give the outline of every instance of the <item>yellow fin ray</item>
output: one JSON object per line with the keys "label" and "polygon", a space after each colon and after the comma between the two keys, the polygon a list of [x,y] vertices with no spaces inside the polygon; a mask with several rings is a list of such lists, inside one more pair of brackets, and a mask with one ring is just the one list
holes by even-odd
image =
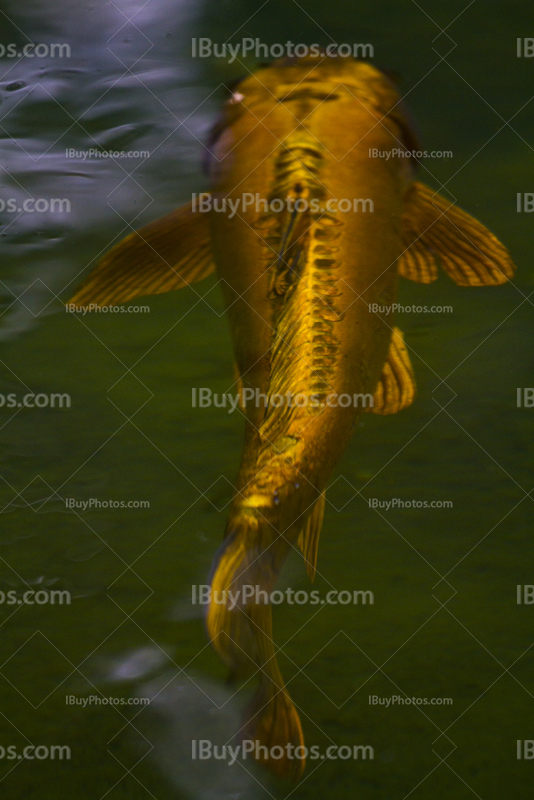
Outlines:
{"label": "yellow fin ray", "polygon": [[208,216],[202,213],[193,211],[190,203],[130,234],[108,252],[69,302],[78,306],[93,304],[100,306],[116,305],[144,295],[157,294],[181,288],[207,277],[215,268],[212,257]]}
{"label": "yellow fin ray", "polygon": [[438,262],[453,281],[462,286],[485,286],[501,284],[513,278],[514,266],[507,250],[487,228],[474,218],[422,183],[415,182],[410,190],[406,199],[403,217],[403,246],[405,250],[399,261],[399,273],[404,277],[418,282],[429,283],[437,279],[437,266]]}
{"label": "yellow fin ray", "polygon": [[394,327],[387,360],[384,365],[383,372],[374,394],[374,404],[368,410],[381,415],[393,414],[410,405],[415,398],[416,388],[414,373],[401,329]]}
{"label": "yellow fin ray", "polygon": [[298,545],[302,552],[306,562],[307,573],[312,583],[315,578],[319,539],[323,521],[325,506],[325,493],[323,492],[317,500],[300,533],[298,539]]}

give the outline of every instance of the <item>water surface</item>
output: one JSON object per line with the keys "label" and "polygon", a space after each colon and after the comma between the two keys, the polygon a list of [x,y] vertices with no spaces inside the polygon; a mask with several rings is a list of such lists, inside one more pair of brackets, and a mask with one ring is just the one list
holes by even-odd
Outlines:
{"label": "water surface", "polygon": [[[2,42],[68,42],[71,58],[2,58],[0,84],[1,198],[68,198],[70,213],[1,213],[2,248],[0,393],[67,393],[71,408],[0,408],[1,476],[0,590],[55,589],[71,592],[71,605],[2,605],[0,746],[69,745],[70,761],[0,759],[1,787],[6,798],[204,798],[257,797],[402,799],[531,797],[532,765],[516,758],[516,741],[533,738],[532,609],[516,603],[516,585],[532,583],[531,449],[534,409],[516,408],[516,388],[532,385],[533,289],[530,216],[516,213],[516,193],[530,192],[533,118],[531,61],[516,56],[516,38],[528,36],[527,2],[434,4],[281,2],[107,2],[3,3]],[[375,759],[312,762],[297,788],[278,783],[257,768],[190,762],[191,737],[227,741],[247,695],[226,686],[224,669],[206,641],[200,613],[190,602],[191,585],[204,583],[222,532],[244,431],[240,417],[215,408],[192,409],[191,387],[205,386],[220,393],[232,386],[232,354],[222,302],[215,278],[176,293],[146,299],[149,313],[72,316],[62,306],[102,252],[131,229],[161,216],[207,187],[200,165],[203,141],[223,96],[222,85],[255,66],[189,57],[192,36],[237,42],[246,35],[267,42],[371,42],[377,64],[397,71],[427,150],[453,150],[453,159],[423,160],[420,179],[455,198],[507,244],[519,268],[514,285],[474,290],[457,288],[443,275],[431,287],[402,282],[402,304],[451,305],[454,313],[399,315],[417,375],[418,398],[411,408],[389,419],[366,415],[331,482],[315,589],[372,590],[374,605],[278,606],[274,621],[281,666],[300,711],[308,745],[371,745]],[[152,697],[151,706],[67,705],[69,696]],[[368,696],[453,698],[450,706],[372,706]],[[371,509],[369,498],[453,502],[448,509]],[[67,509],[68,498],[150,502],[149,508]],[[123,159],[68,157],[90,148],[149,152],[151,156]],[[295,555],[286,567],[280,586],[309,589],[302,563]]]}

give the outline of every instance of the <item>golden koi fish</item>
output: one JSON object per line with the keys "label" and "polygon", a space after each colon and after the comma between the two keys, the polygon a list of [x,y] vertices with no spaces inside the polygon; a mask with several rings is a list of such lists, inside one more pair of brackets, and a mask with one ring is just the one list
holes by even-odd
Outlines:
{"label": "golden koi fish", "polygon": [[[271,592],[287,553],[297,545],[303,552],[310,577],[314,579],[327,480],[346,446],[361,408],[355,403],[340,405],[335,398],[372,396],[374,413],[393,414],[411,403],[415,393],[414,375],[401,331],[392,327],[387,308],[395,303],[399,276],[428,284],[436,279],[439,265],[459,286],[499,285],[512,277],[514,268],[507,251],[481,223],[414,178],[414,161],[404,155],[417,144],[393,81],[371,65],[348,58],[281,59],[242,81],[234,90],[210,142],[211,199],[220,206],[206,213],[190,204],[128,236],[110,251],[71,301],[76,306],[115,304],[192,284],[217,269],[225,299],[233,341],[240,396],[258,391],[269,398],[298,396],[311,402],[243,404],[246,426],[244,449],[223,544],[213,563],[211,582],[214,597],[240,596],[239,602],[210,602],[205,621],[213,645],[237,678],[259,675],[259,685],[242,734],[260,744],[258,759],[278,775],[298,777],[304,766],[302,729],[277,664],[269,604],[250,597],[250,586]],[[349,211],[340,201],[355,198],[372,202]],[[260,197],[260,204],[239,204],[245,194]],[[226,200],[237,213],[219,213]],[[275,746],[284,748],[284,757],[271,756]],[[391,157],[369,157],[374,149]]]}

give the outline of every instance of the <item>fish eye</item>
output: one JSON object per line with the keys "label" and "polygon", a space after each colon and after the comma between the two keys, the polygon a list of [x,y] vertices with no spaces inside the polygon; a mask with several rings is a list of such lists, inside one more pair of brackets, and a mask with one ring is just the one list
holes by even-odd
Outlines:
{"label": "fish eye", "polygon": [[241,77],[234,79],[230,81],[224,85],[226,96],[227,96],[226,103],[233,105],[239,103],[244,99],[244,95],[237,90],[240,84],[242,83],[246,76],[241,76]]}
{"label": "fish eye", "polygon": [[243,94],[238,92],[234,92],[231,97],[227,102],[230,104],[235,104],[240,103],[244,99],[244,95]]}

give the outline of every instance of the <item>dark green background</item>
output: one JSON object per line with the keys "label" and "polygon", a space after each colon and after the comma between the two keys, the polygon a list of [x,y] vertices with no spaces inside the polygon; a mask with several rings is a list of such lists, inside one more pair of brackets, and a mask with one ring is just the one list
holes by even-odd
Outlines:
{"label": "dark green background", "polygon": [[[516,58],[516,38],[534,36],[530,2],[332,2],[163,2],[3,2],[0,22],[3,42],[69,42],[71,59],[3,59],[1,84],[2,197],[70,198],[71,214],[2,215],[1,392],[68,392],[71,409],[0,409],[1,508],[0,589],[24,589],[26,583],[70,590],[71,606],[0,606],[0,745],[67,744],[73,752],[70,762],[0,760],[0,790],[5,798],[227,798],[234,797],[403,799],[531,797],[534,761],[516,760],[516,740],[534,738],[533,607],[516,605],[516,585],[533,583],[531,448],[534,410],[516,408],[516,387],[532,386],[533,288],[531,216],[516,213],[516,193],[532,191],[534,59]],[[442,276],[431,287],[402,282],[400,302],[453,306],[454,314],[400,314],[417,377],[418,398],[411,408],[392,418],[365,416],[333,479],[319,553],[318,589],[369,589],[376,595],[373,606],[279,606],[275,611],[275,640],[284,649],[279,660],[303,719],[307,745],[371,744],[374,761],[311,762],[298,788],[277,783],[253,766],[190,763],[190,738],[227,739],[245,698],[227,688],[224,669],[206,642],[201,616],[190,602],[191,583],[204,583],[221,536],[241,446],[242,419],[221,409],[191,409],[191,387],[206,386],[221,393],[232,385],[232,353],[221,300],[214,278],[187,290],[146,300],[151,313],[73,317],[61,309],[83,273],[113,239],[181,204],[207,185],[199,166],[203,141],[224,94],[220,84],[247,72],[237,64],[190,58],[191,36],[235,43],[245,35],[275,41],[373,43],[376,64],[397,71],[426,149],[454,151],[452,160],[424,160],[419,177],[437,190],[443,182],[460,206],[477,216],[508,246],[519,269],[513,286],[462,290]],[[65,696],[99,694],[117,697],[158,695],[151,708],[68,707]],[[151,509],[75,512],[65,509],[64,498],[149,500]],[[453,706],[428,708],[371,706],[367,697],[401,695],[453,698]],[[66,147],[151,151],[149,159],[66,160]],[[374,512],[367,498],[452,501],[454,508]],[[281,587],[310,588],[301,560],[295,555],[282,576]]]}

